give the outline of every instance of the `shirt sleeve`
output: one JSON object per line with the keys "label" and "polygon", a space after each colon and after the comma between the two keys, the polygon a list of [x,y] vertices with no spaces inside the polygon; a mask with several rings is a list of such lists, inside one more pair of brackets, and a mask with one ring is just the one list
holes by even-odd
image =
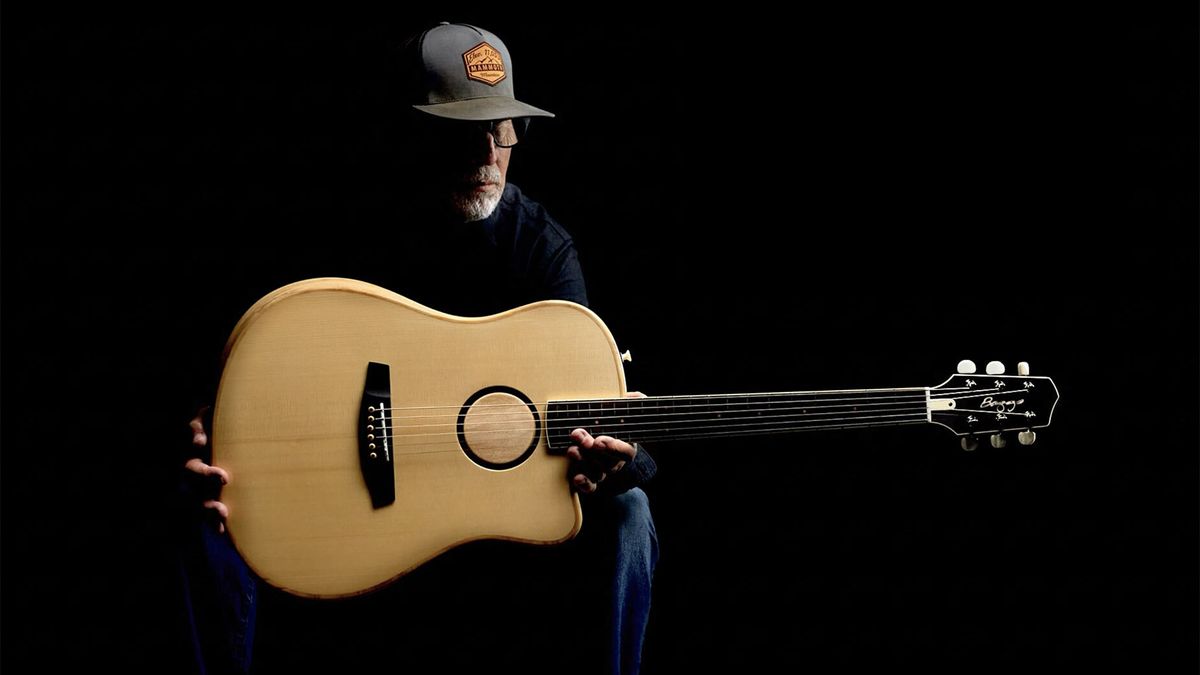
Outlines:
{"label": "shirt sleeve", "polygon": [[552,298],[571,301],[586,306],[588,302],[586,287],[574,242],[568,238],[562,244],[552,255],[546,270],[545,287]]}

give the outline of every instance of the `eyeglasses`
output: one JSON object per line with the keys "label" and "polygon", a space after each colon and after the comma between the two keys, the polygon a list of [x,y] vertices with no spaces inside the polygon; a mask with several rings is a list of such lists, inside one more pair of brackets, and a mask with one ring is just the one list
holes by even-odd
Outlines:
{"label": "eyeglasses", "polygon": [[[475,123],[476,127],[490,135],[498,148],[511,148],[519,142],[519,136],[517,126],[511,118],[506,120],[488,121]],[[523,133],[528,125],[528,118],[520,118]]]}
{"label": "eyeglasses", "polygon": [[489,136],[497,148],[513,148],[526,133],[529,125],[529,118],[484,121],[432,120],[424,119],[425,126],[440,143],[460,145],[470,143],[484,135]]}

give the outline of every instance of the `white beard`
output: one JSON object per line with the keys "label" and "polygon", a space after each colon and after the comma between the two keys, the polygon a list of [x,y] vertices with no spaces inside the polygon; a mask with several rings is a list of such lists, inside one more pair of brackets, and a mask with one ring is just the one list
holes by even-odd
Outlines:
{"label": "white beard", "polygon": [[488,218],[494,211],[502,196],[503,188],[500,184],[501,176],[498,167],[488,165],[479,167],[474,173],[468,176],[466,181],[469,185],[487,181],[494,183],[483,192],[473,190],[466,192],[455,192],[452,196],[452,205],[456,213],[462,216],[466,222],[474,222]]}

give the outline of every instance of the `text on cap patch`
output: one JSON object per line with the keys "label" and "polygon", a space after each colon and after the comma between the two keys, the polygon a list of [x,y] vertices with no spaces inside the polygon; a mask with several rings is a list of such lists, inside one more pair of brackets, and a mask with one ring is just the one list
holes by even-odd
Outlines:
{"label": "text on cap patch", "polygon": [[506,77],[505,69],[501,53],[496,49],[487,43],[483,42],[464,53],[463,58],[468,78],[491,85],[495,85]]}

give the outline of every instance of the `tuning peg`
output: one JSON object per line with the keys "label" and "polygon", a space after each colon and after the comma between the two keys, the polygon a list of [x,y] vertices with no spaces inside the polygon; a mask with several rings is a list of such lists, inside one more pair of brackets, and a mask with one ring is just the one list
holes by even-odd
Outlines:
{"label": "tuning peg", "polygon": [[1030,371],[1028,362],[1022,362],[1017,363],[1017,372],[1019,376],[1028,376]]}
{"label": "tuning peg", "polygon": [[631,362],[632,358],[631,351],[627,349],[621,356],[623,362]]}
{"label": "tuning peg", "polygon": [[964,451],[973,451],[977,449],[978,445],[977,439],[973,436],[963,436],[960,440],[960,445]]}
{"label": "tuning peg", "polygon": [[998,449],[1006,447],[1007,443],[1006,438],[1005,440],[1001,434],[994,434],[990,436],[990,443],[992,447]]}
{"label": "tuning peg", "polygon": [[990,361],[986,367],[986,373],[990,375],[1002,375],[1005,371],[1004,365],[998,361]]}
{"label": "tuning peg", "polygon": [[1036,432],[1029,430],[1018,432],[1018,440],[1021,445],[1028,446],[1033,444],[1036,440]]}
{"label": "tuning peg", "polygon": [[969,360],[963,360],[958,363],[957,370],[957,374],[973,374],[978,371],[974,362]]}

